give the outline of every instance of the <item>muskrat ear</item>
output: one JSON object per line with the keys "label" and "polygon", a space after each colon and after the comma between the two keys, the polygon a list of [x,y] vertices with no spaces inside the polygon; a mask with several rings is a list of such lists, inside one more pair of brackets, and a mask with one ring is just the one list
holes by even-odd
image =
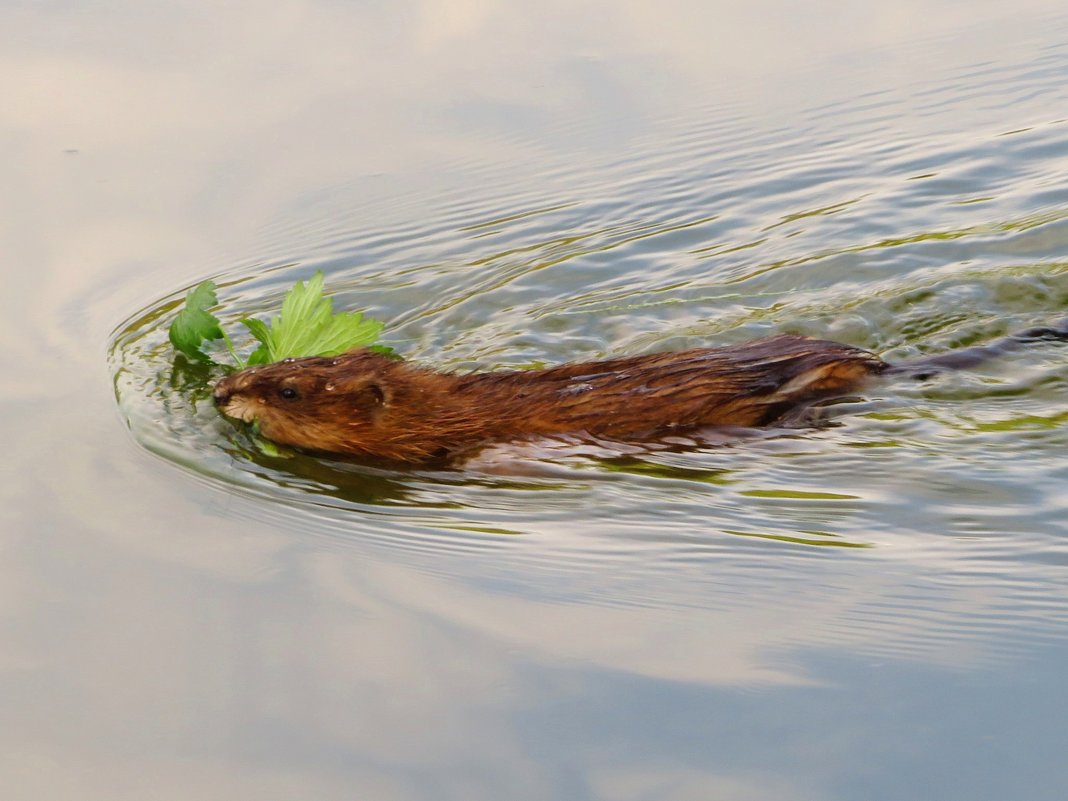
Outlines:
{"label": "muskrat ear", "polygon": [[342,374],[331,380],[330,384],[339,396],[343,396],[360,406],[367,407],[377,407],[387,405],[392,395],[388,382],[383,382],[380,376],[364,372],[360,374]]}

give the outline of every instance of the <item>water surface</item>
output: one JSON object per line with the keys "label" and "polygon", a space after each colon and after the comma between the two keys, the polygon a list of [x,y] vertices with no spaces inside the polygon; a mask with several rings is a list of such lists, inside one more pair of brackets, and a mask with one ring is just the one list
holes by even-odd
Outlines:
{"label": "water surface", "polygon": [[320,458],[269,458],[185,389],[201,378],[174,372],[164,330],[186,288],[208,276],[219,281],[224,322],[271,313],[292,282],[323,269],[338,307],[363,308],[389,323],[385,340],[408,358],[458,370],[527,366],[721,343],[786,332],[839,339],[897,360],[975,343],[1068,315],[1068,17],[1057,4],[1031,0],[1021,8],[945,1],[847,13],[827,2],[746,10],[729,4],[548,4],[531,11],[490,3],[390,6],[295,2],[272,6],[9,5],[0,10],[4,248],[8,282],[0,330],[14,360],[3,386],[11,478],[4,482],[0,547],[0,772],[9,798],[744,799],[1063,798],[1068,704],[1062,678],[1068,618],[1068,349],[1050,344],[927,384],[887,383],[838,410],[834,425],[669,452],[579,458],[546,455],[554,476],[495,476],[466,471],[386,470]]}

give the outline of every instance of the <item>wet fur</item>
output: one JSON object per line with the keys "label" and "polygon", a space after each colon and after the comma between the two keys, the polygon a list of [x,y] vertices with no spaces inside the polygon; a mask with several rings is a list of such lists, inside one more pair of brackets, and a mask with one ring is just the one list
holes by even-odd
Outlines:
{"label": "wet fur", "polygon": [[774,424],[799,408],[857,391],[868,378],[888,370],[887,364],[869,352],[838,343],[793,336],[780,336],[739,345],[644,355],[603,361],[567,364],[547,369],[459,374],[434,371],[363,349],[331,358],[295,359],[239,372],[220,381],[215,390],[216,403],[230,416],[258,423],[262,434],[273,441],[312,451],[370,457],[412,463],[449,460],[471,453],[484,443],[581,432],[600,437],[635,440],[672,430],[712,426],[764,426]]}

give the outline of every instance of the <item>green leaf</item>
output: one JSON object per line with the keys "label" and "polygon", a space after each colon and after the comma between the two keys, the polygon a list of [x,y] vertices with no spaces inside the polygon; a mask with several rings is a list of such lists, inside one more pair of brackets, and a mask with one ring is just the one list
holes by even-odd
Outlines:
{"label": "green leaf", "polygon": [[270,332],[268,326],[260,320],[253,318],[244,318],[240,322],[247,327],[254,337],[261,343],[255,350],[251,352],[246,362],[247,366],[262,365],[270,362],[269,353]]}
{"label": "green leaf", "polygon": [[294,457],[293,451],[281,447],[275,443],[265,438],[260,431],[258,423],[254,422],[249,427],[250,438],[253,444],[260,453],[268,457],[285,459]]}
{"label": "green leaf", "polygon": [[270,333],[267,325],[261,321],[255,318],[243,318],[240,322],[247,327],[254,337],[263,345],[267,345],[270,338]]}
{"label": "green leaf", "polygon": [[270,326],[255,318],[247,318],[241,321],[261,344],[249,357],[248,365],[269,363],[292,357],[336,355],[352,349],[371,345],[376,341],[384,326],[381,322],[365,317],[359,312],[333,314],[332,301],[323,295],[323,273],[318,271],[309,281],[296,283],[284,298],[280,314],[272,320]]}
{"label": "green leaf", "polygon": [[333,356],[355,348],[370,347],[377,351],[394,355],[391,348],[374,344],[384,327],[383,323],[356,312],[333,313],[332,301],[323,295],[323,272],[317,272],[309,281],[296,283],[284,297],[280,314],[269,324],[254,318],[240,320],[259,343],[243,363],[217,318],[206,310],[217,304],[216,285],[210,280],[197,285],[187,296],[185,305],[170,327],[169,338],[175,348],[193,360],[210,364],[217,364],[201,349],[204,342],[223,339],[239,370],[249,366],[267,364],[291,357],[314,356]]}
{"label": "green leaf", "polygon": [[249,354],[246,364],[248,366],[265,365],[271,363],[267,347],[261,345]]}
{"label": "green leaf", "polygon": [[201,283],[188,293],[184,307],[172,323],[169,330],[169,339],[175,348],[189,357],[201,361],[212,361],[201,349],[202,342],[225,338],[218,319],[206,310],[217,304],[216,287],[213,281],[208,280]]}

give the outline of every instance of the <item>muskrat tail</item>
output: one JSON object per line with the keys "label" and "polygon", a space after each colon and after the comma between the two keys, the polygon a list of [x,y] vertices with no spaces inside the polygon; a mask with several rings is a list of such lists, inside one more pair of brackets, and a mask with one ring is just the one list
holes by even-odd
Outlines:
{"label": "muskrat tail", "polygon": [[926,379],[945,371],[965,369],[978,365],[996,357],[1010,353],[1038,341],[1052,341],[1057,340],[1068,341],[1068,317],[1050,326],[1033,327],[1001,338],[987,345],[971,347],[947,353],[890,366],[886,373],[890,375],[903,375],[920,380]]}

